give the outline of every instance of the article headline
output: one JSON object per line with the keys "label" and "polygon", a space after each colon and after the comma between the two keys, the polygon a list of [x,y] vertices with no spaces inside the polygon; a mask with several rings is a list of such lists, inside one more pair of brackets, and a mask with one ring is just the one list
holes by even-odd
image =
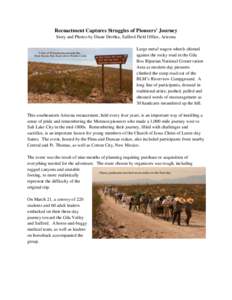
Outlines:
{"label": "article headline", "polygon": [[177,29],[173,28],[163,28],[159,27],[161,28],[129,28],[131,29],[120,28],[122,29],[114,28],[103,29],[99,28],[55,28],[55,33],[86,33],[90,34],[103,33],[107,34],[108,33],[122,34],[127,33],[142,33],[140,34],[147,33],[154,33],[158,34],[167,33],[177,34]]}

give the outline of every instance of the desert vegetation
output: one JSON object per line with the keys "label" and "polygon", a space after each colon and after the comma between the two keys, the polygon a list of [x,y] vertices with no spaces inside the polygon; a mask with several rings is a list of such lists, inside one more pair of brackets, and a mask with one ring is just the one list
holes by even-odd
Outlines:
{"label": "desert vegetation", "polygon": [[116,103],[114,102],[127,103],[132,102],[132,70],[122,70],[123,82],[123,88],[121,92],[119,92],[119,69],[113,68],[105,67],[105,90],[104,95],[101,89],[101,67],[83,66],[79,65],[59,64],[28,62],[28,101],[33,103],[46,102],[54,103],[58,102],[97,103]]}

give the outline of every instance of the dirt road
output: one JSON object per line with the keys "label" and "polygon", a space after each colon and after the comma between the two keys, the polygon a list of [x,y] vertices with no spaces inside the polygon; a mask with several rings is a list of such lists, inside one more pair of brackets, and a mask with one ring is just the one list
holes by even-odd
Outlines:
{"label": "dirt road", "polygon": [[205,222],[205,213],[198,211],[193,211],[193,215],[192,217],[190,226],[186,226],[184,222],[185,213],[182,213],[182,226],[174,225],[170,222],[165,221],[158,217],[154,219],[151,216],[142,214],[143,213],[129,211],[127,206],[125,207],[119,204],[115,204],[115,202],[113,198],[109,196],[105,196],[100,190],[99,192],[103,201],[101,208],[104,213],[107,216],[108,224],[105,225],[112,229],[117,231],[116,237],[139,238],[205,238],[206,231]]}

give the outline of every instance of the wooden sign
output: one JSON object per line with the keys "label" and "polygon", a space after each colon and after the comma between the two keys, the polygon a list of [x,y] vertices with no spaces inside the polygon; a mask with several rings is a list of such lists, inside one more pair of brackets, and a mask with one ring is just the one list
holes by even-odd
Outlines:
{"label": "wooden sign", "polygon": [[99,55],[95,56],[95,57],[97,64],[101,65],[104,64],[125,64],[127,60],[128,55],[121,54],[123,55]]}
{"label": "wooden sign", "polygon": [[128,56],[127,54],[121,54],[119,55],[97,55],[96,54],[95,59],[98,65],[102,65],[102,90],[104,93],[104,65],[106,64],[110,65],[111,64],[119,64],[119,89],[121,93],[122,87],[122,64],[125,64],[127,60]]}

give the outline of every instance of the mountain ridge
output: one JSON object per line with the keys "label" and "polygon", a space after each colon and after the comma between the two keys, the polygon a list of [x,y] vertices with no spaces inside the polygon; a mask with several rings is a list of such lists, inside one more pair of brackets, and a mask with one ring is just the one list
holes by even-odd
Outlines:
{"label": "mountain ridge", "polygon": [[149,184],[147,185],[158,184],[206,184],[206,176],[204,175],[200,175],[198,176],[190,176],[178,178],[170,179],[161,179],[163,180],[151,179],[147,178],[143,179],[121,180],[109,180],[105,181],[101,180],[97,181],[94,181],[94,183],[103,184],[101,183],[108,184],[128,185],[144,185]]}

